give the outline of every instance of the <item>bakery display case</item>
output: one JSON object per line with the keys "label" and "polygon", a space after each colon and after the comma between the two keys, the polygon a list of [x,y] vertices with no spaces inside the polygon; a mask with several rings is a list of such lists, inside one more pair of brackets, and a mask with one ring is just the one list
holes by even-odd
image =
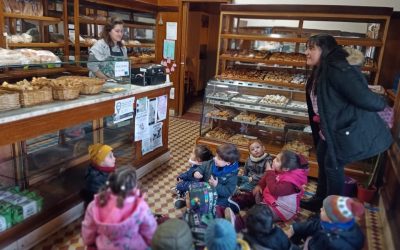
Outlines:
{"label": "bakery display case", "polygon": [[[106,61],[68,60],[68,58],[52,57],[52,62],[39,57],[28,57],[30,61],[10,62],[3,61],[8,53],[15,56],[14,51],[10,49],[0,60],[0,217],[10,218],[10,203],[3,203],[3,193],[20,198],[13,205],[18,214],[26,208],[18,202],[36,201],[35,213],[31,213],[25,217],[16,217],[6,224],[0,224],[0,247],[5,248],[17,245],[22,249],[27,249],[42,239],[45,233],[58,228],[82,215],[83,207],[80,192],[84,185],[84,177],[88,162],[88,145],[95,143],[105,143],[113,147],[119,164],[135,166],[139,177],[169,159],[168,142],[168,112],[162,123],[162,146],[150,150],[144,154],[141,149],[141,141],[134,141],[135,118],[130,116],[120,122],[123,113],[118,115],[119,120],[115,118],[118,108],[117,101],[130,101],[135,105],[134,100],[145,97],[155,99],[161,96],[168,96],[171,83],[142,87],[129,84],[130,80],[130,61]],[[76,75],[76,68],[86,67],[88,63],[113,63],[115,68],[113,82]],[[10,99],[19,105],[12,106],[8,105]],[[121,70],[119,63],[125,65],[126,70]],[[67,218],[59,219],[63,214],[68,214]]]}
{"label": "bakery display case", "polygon": [[236,144],[239,148],[242,154],[241,160],[245,161],[248,156],[248,144],[251,139],[258,139],[263,142],[268,152],[275,155],[283,149],[289,149],[303,154],[309,157],[311,161],[315,161],[315,150],[313,146],[311,131],[308,125],[308,115],[305,100],[305,95],[304,91],[299,89],[254,82],[231,80],[213,79],[208,82],[206,86],[201,124],[199,143],[206,143],[214,146],[221,143],[228,142]]}
{"label": "bakery display case", "polygon": [[387,30],[392,8],[381,8],[340,6],[264,5],[246,5],[226,4],[221,6],[219,37],[215,78],[208,82],[205,93],[200,136],[197,142],[207,144],[214,148],[222,142],[231,142],[238,145],[242,155],[241,160],[245,160],[248,156],[247,143],[249,139],[257,138],[264,142],[267,151],[273,154],[279,153],[283,148],[300,152],[310,158],[310,176],[317,177],[318,173],[315,151],[310,128],[305,97],[305,85],[311,70],[306,64],[306,42],[311,35],[325,33],[333,35],[339,43],[349,50],[362,55],[366,58],[359,66],[370,84],[378,84]]}

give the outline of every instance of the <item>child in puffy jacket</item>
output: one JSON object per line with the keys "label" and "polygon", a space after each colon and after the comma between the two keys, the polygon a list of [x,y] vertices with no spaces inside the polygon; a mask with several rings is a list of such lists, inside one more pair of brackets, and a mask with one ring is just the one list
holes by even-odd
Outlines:
{"label": "child in puffy jacket", "polygon": [[362,216],[364,212],[364,208],[362,204],[348,197],[332,195],[323,200],[323,206],[321,209],[320,218],[315,218],[302,222],[295,223],[285,232],[289,238],[300,240],[304,240],[304,249],[314,250],[321,249],[335,249],[358,250],[363,249],[364,241],[364,236],[360,228],[354,218]]}
{"label": "child in puffy jacket", "polygon": [[112,151],[113,149],[109,146],[104,144],[96,143],[97,144],[90,145],[88,149],[91,162],[87,170],[85,177],[85,187],[83,191],[85,200],[88,203],[93,200],[94,196],[106,182],[108,178],[110,173],[114,172],[116,159],[115,158]]}
{"label": "child in puffy jacket", "polygon": [[93,201],[88,206],[82,226],[82,236],[84,244],[89,248],[113,250],[122,249],[148,249],[157,226],[156,221],[148,205],[143,196],[137,188],[137,180],[135,168],[130,167],[122,167],[110,175],[105,185],[95,197]]}
{"label": "child in puffy jacket", "polygon": [[198,181],[193,175],[194,173],[197,169],[203,162],[211,160],[213,157],[213,155],[211,151],[208,147],[204,145],[198,144],[199,145],[195,145],[189,159],[189,164],[191,164],[190,168],[186,171],[185,172],[180,174],[177,178],[178,182],[176,186],[176,190],[179,196],[182,198],[186,195],[185,194],[189,189],[190,184]]}
{"label": "child in puffy jacket", "polygon": [[257,196],[261,195],[260,200],[270,208],[274,216],[274,221],[280,220],[285,221],[289,220],[295,216],[299,211],[300,200],[304,193],[304,187],[307,183],[308,169],[308,162],[304,156],[295,153],[291,151],[283,150],[285,151],[280,152],[273,161],[272,165],[268,164],[267,165],[265,174],[253,191],[253,195]]}

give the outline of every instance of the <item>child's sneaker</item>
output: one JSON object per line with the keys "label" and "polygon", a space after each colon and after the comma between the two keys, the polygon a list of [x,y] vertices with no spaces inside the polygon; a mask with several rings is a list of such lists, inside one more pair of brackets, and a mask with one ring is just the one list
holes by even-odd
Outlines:
{"label": "child's sneaker", "polygon": [[174,205],[176,209],[180,209],[185,207],[186,205],[186,200],[184,199],[179,198],[175,200]]}
{"label": "child's sneaker", "polygon": [[171,188],[170,189],[171,193],[176,194],[178,193],[176,186],[175,186]]}
{"label": "child's sneaker", "polygon": [[235,225],[235,215],[231,208],[230,207],[226,207],[224,211],[224,218],[230,222],[231,222],[234,227]]}

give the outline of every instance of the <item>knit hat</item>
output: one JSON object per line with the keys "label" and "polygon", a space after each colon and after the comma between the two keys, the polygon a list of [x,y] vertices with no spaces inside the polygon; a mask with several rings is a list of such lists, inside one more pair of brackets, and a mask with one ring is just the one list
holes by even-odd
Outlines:
{"label": "knit hat", "polygon": [[193,240],[191,231],[188,225],[185,221],[177,219],[170,219],[159,225],[154,235],[153,236],[151,248],[154,250],[189,250],[193,249]]}
{"label": "knit hat", "polygon": [[89,153],[89,156],[92,162],[99,166],[101,166],[100,165],[111,151],[113,150],[110,146],[101,144],[99,143],[95,143],[97,144],[90,145],[88,149]]}
{"label": "knit hat", "polygon": [[364,212],[364,208],[362,204],[348,197],[333,195],[331,195],[324,199],[323,203],[323,207],[327,216],[332,222],[337,223],[344,223],[352,220],[355,216],[360,217]]}
{"label": "knit hat", "polygon": [[232,223],[225,219],[218,218],[211,222],[208,226],[205,233],[205,243],[208,250],[235,250],[237,245],[236,233]]}

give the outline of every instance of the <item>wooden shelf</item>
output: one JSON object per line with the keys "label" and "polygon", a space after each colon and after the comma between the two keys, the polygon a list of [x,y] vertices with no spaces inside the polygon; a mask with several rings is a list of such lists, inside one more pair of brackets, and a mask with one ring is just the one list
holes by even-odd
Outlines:
{"label": "wooden shelf", "polygon": [[66,68],[62,67],[58,67],[60,68],[40,69],[25,69],[27,70],[21,69],[9,70],[2,73],[0,73],[0,80],[4,81],[4,80],[20,78],[26,78],[35,76],[38,77],[50,75],[59,74],[66,71]]}
{"label": "wooden shelf", "polygon": [[57,23],[62,21],[62,19],[60,18],[55,17],[39,16],[32,16],[20,14],[10,13],[4,13],[4,17],[20,19],[34,20],[47,22],[52,23]]}
{"label": "wooden shelf", "polygon": [[[154,29],[156,28],[155,24],[137,23],[132,22],[124,20],[124,25],[125,27],[141,29]],[[80,18],[79,21],[82,24],[89,24],[104,25],[108,22],[105,21],[97,20],[93,20],[82,18]],[[70,19],[71,22],[74,20]]]}
{"label": "wooden shelf", "polygon": [[[305,43],[307,42],[307,38],[290,37],[271,37],[263,35],[243,35],[233,34],[223,33],[225,34],[221,34],[221,38],[224,39],[229,39],[248,40],[271,41],[279,42],[298,43]],[[335,37],[336,41],[341,45],[355,45],[375,47],[382,47],[382,41],[377,39],[354,38]]]}
{"label": "wooden shelf", "polygon": [[64,43],[54,43],[50,42],[52,43],[10,43],[9,42],[8,47],[17,48],[60,48],[64,47]]}
{"label": "wooden shelf", "polygon": [[129,48],[132,47],[146,47],[150,48],[155,47],[155,43],[142,43],[139,45],[134,45],[126,44],[125,46]]}
{"label": "wooden shelf", "polygon": [[301,90],[305,90],[305,85],[295,84],[287,83],[283,82],[279,82],[265,81],[255,79],[239,78],[230,78],[224,77],[220,75],[218,75],[214,77],[218,78],[216,79],[232,80],[248,82],[262,83],[271,85],[287,87],[288,88],[292,88]]}
{"label": "wooden shelf", "polygon": [[234,61],[248,62],[255,63],[263,63],[269,65],[275,65],[273,64],[290,66],[301,67],[305,67],[307,63],[303,62],[289,61],[281,61],[256,58],[236,57],[224,55],[221,55],[220,58],[221,60]]}

